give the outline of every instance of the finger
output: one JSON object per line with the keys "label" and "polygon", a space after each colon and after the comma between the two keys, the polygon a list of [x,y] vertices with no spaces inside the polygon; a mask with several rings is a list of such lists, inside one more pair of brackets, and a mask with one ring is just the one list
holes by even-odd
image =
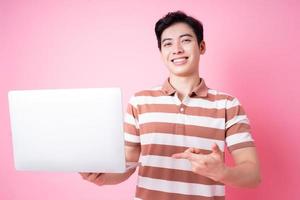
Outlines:
{"label": "finger", "polygon": [[193,148],[192,147],[187,149],[183,152],[189,153],[187,152],[193,152]]}
{"label": "finger", "polygon": [[91,173],[89,173],[83,172],[85,173],[80,172],[79,173],[83,179],[87,179]]}
{"label": "finger", "polygon": [[202,151],[201,150],[197,148],[191,147],[187,149],[183,152],[188,152],[198,154]]}
{"label": "finger", "polygon": [[104,174],[102,173],[98,173],[96,177],[96,179],[97,179]]}
{"label": "finger", "polygon": [[183,158],[187,159],[188,157],[188,153],[190,153],[186,151],[182,153],[177,153],[172,155],[172,158],[180,159]]}
{"label": "finger", "polygon": [[96,178],[95,183],[95,184],[100,185],[98,186],[104,185],[105,182],[104,175],[103,173],[99,173]]}
{"label": "finger", "polygon": [[193,148],[193,152],[191,153],[200,154],[201,152],[201,150],[197,148]]}
{"label": "finger", "polygon": [[222,154],[222,152],[219,147],[215,142],[212,146],[212,151],[213,153]]}
{"label": "finger", "polygon": [[194,160],[194,154],[189,152],[184,152],[182,153],[177,153],[172,155],[173,158],[179,159],[183,159]]}
{"label": "finger", "polygon": [[99,174],[100,173],[90,173],[92,174],[88,176],[87,180],[92,182],[96,180],[96,179]]}

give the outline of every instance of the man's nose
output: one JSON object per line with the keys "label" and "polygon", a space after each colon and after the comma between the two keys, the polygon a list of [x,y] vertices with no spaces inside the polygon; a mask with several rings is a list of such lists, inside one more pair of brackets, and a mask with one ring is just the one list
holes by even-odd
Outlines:
{"label": "man's nose", "polygon": [[181,45],[180,43],[175,43],[174,45],[173,54],[179,54],[184,52],[184,50]]}

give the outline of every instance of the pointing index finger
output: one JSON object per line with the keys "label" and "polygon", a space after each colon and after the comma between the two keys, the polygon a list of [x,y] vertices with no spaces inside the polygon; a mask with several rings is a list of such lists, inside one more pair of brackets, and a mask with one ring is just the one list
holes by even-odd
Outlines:
{"label": "pointing index finger", "polygon": [[173,158],[179,159],[183,159],[194,160],[194,154],[190,152],[184,152],[182,153],[177,153],[172,155]]}

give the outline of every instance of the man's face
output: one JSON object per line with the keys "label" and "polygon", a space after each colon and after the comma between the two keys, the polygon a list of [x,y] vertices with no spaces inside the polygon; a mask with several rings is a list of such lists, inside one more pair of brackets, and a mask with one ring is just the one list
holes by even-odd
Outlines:
{"label": "man's face", "polygon": [[185,23],[178,22],[172,25],[163,31],[161,38],[161,56],[165,64],[168,68],[171,74],[178,76],[190,76],[196,73],[198,74],[199,69],[198,69],[200,58],[200,54],[204,54],[205,50],[205,45],[204,41],[201,42],[199,47],[196,36],[191,27]]}

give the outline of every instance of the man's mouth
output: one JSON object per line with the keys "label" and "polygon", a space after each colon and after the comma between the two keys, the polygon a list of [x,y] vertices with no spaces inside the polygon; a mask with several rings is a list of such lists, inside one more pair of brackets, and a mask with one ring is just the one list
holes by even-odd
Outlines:
{"label": "man's mouth", "polygon": [[186,63],[188,58],[189,57],[181,57],[179,58],[171,59],[171,63],[172,62],[176,65],[181,65]]}

